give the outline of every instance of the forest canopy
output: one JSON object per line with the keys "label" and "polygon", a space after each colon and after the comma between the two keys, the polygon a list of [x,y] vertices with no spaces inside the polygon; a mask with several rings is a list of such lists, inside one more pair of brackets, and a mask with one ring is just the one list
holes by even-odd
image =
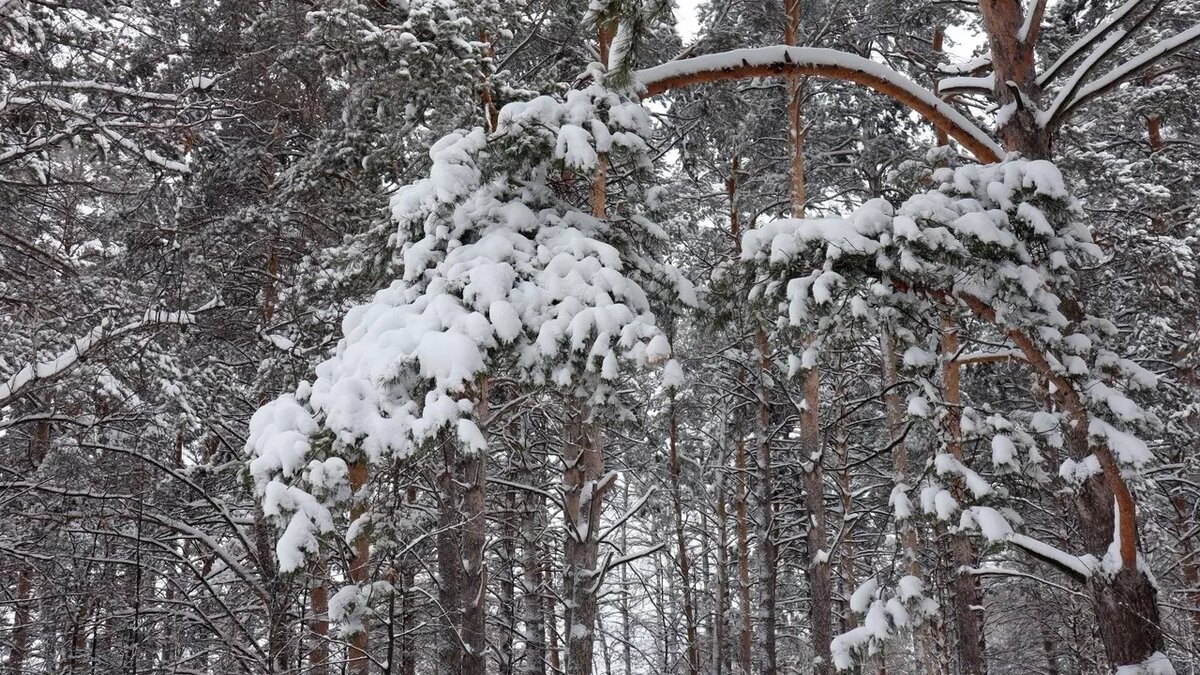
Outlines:
{"label": "forest canopy", "polygon": [[12,674],[207,673],[553,675],[862,673],[1183,675],[1200,668],[1200,11],[1196,0],[766,1],[578,0],[0,0],[0,669]]}

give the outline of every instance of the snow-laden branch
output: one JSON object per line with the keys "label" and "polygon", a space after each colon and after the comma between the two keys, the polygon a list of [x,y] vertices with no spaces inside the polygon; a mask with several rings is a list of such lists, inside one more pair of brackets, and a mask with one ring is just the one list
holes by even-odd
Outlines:
{"label": "snow-laden branch", "polygon": [[941,95],[980,93],[991,94],[994,88],[994,76],[988,75],[979,77],[967,76],[955,76],[944,78],[938,82],[938,90]]}
{"label": "snow-laden branch", "polygon": [[1038,77],[1038,86],[1043,87],[1057,77],[1069,63],[1101,40],[1126,17],[1135,9],[1141,5],[1146,0],[1130,0],[1110,14],[1106,19],[1066,49],[1058,59]]}
{"label": "snow-laden branch", "polygon": [[187,325],[195,323],[197,315],[221,306],[222,302],[217,298],[194,310],[184,311],[148,310],[140,319],[115,328],[103,324],[93,329],[86,335],[75,339],[71,346],[50,360],[30,362],[0,384],[0,409],[5,408],[22,396],[35,384],[56,378],[74,369],[92,352],[108,344],[141,331],[167,325]]}
{"label": "snow-laden branch", "polygon": [[1114,68],[1105,75],[1084,86],[1066,103],[1050,115],[1050,124],[1056,123],[1068,116],[1080,106],[1112,89],[1144,69],[1200,40],[1200,24],[1196,24],[1189,29],[1159,43]]}
{"label": "snow-laden branch", "polygon": [[984,72],[992,66],[992,60],[990,55],[975,58],[965,62],[957,63],[946,63],[937,65],[936,70],[940,73],[946,75],[976,75]]}
{"label": "snow-laden branch", "polygon": [[1008,543],[1024,550],[1034,556],[1056,566],[1061,570],[1078,579],[1085,580],[1092,576],[1092,570],[1084,560],[1046,543],[1023,534],[1013,533],[1007,537]]}
{"label": "snow-laden branch", "polygon": [[[41,105],[51,109],[77,118],[77,123],[70,126],[68,130],[72,136],[92,127],[134,156],[139,156],[149,163],[165,171],[183,174],[191,174],[191,169],[187,164],[164,157],[153,149],[141,147],[126,135],[117,131],[98,114],[87,113],[69,102],[49,96],[34,98],[14,96],[8,99],[4,106],[28,106]],[[0,154],[0,163],[15,158]],[[19,154],[28,154],[27,148]]]}
{"label": "snow-laden branch", "polygon": [[969,119],[935,94],[887,66],[851,53],[823,48],[779,46],[735,50],[669,62],[636,72],[636,77],[644,88],[646,96],[654,96],[677,88],[724,80],[791,75],[808,75],[848,81],[860,84],[894,99],[925,118],[960,143],[980,161],[985,163],[998,161],[1005,153],[992,138]]}
{"label": "snow-laden branch", "polygon": [[1048,110],[1040,114],[1040,122],[1043,127],[1049,124],[1060,115],[1062,110],[1077,92],[1082,85],[1083,81],[1105,57],[1112,53],[1129,35],[1128,31],[1121,29],[1111,34],[1079,65],[1060,89]]}
{"label": "snow-laden branch", "polygon": [[140,90],[122,86],[98,82],[94,80],[84,81],[42,81],[26,83],[14,87],[14,91],[27,91],[54,88],[75,91],[87,91],[105,93],[128,98],[133,98],[166,103],[177,103],[179,99],[178,95]]}

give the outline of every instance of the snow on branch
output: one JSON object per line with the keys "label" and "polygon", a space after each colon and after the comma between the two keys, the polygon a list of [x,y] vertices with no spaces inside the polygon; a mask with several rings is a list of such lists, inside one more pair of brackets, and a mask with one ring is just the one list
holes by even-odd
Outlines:
{"label": "snow on branch", "polygon": [[1038,85],[1043,87],[1057,77],[1070,62],[1106,37],[1108,33],[1135,9],[1141,5],[1146,0],[1130,0],[1110,14],[1106,19],[1066,49],[1058,59],[1044,72],[1038,78]]}
{"label": "snow on branch", "polygon": [[991,55],[983,56],[961,63],[938,64],[935,69],[940,73],[947,75],[973,75],[978,74],[991,67],[992,63]]}
{"label": "snow on branch", "polygon": [[994,75],[988,75],[979,77],[959,76],[947,77],[938,82],[939,93],[944,95],[953,94],[964,94],[979,93],[990,94],[994,88]]}
{"label": "snow on branch", "polygon": [[168,103],[177,103],[179,99],[178,95],[140,90],[122,86],[98,82],[93,80],[85,81],[42,81],[26,83],[14,88],[15,91],[25,91],[54,88],[75,91],[87,91],[105,93],[123,97]]}
{"label": "snow on branch", "polygon": [[1082,105],[1110,90],[1161,59],[1166,58],[1200,40],[1200,24],[1196,24],[1189,29],[1161,42],[1114,68],[1107,74],[1080,88],[1074,96],[1050,115],[1049,124],[1055,124],[1068,116]]}
{"label": "snow on branch", "polygon": [[891,97],[925,118],[959,142],[982,162],[996,162],[1004,155],[1003,150],[990,136],[965,116],[932,92],[885,65],[847,52],[823,48],[779,46],[735,50],[669,62],[636,72],[637,78],[645,90],[645,96],[653,96],[678,88],[722,80],[802,74],[854,82]]}
{"label": "snow on branch", "polygon": [[122,338],[145,330],[168,325],[187,325],[195,323],[197,315],[224,305],[218,297],[200,307],[189,311],[147,310],[141,319],[112,329],[106,324],[101,324],[82,337],[76,338],[71,346],[50,360],[30,362],[6,380],[0,383],[0,409],[5,408],[25,394],[30,387],[36,383],[56,378],[68,372],[85,360],[90,353]]}
{"label": "snow on branch", "polygon": [[[76,123],[69,126],[70,134],[60,134],[60,136],[69,137],[92,127],[131,154],[142,158],[149,163],[165,171],[182,174],[191,174],[191,168],[185,163],[164,157],[153,149],[141,147],[126,135],[115,130],[109,126],[100,114],[90,114],[66,101],[47,96],[38,98],[20,97],[11,97],[6,105],[29,106],[40,105],[76,118]],[[0,162],[14,159],[6,155],[0,155]],[[49,144],[42,142],[38,148]],[[28,154],[26,149],[21,155]]]}

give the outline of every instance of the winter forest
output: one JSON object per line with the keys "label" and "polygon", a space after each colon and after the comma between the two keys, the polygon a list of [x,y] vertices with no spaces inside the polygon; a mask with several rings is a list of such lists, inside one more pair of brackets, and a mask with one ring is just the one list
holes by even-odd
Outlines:
{"label": "winter forest", "polygon": [[25,674],[581,675],[1036,674],[1197,675],[1200,660],[1200,0],[0,0],[0,673]]}

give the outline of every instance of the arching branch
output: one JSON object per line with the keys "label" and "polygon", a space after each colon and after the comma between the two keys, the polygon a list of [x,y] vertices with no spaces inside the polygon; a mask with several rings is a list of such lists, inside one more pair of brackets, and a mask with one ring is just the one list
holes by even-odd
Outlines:
{"label": "arching branch", "polygon": [[931,91],[918,85],[887,66],[847,52],[821,48],[774,46],[751,49],[740,49],[670,62],[638,71],[637,78],[644,88],[646,98],[679,88],[718,81],[799,74],[854,82],[890,97],[923,117],[963,145],[980,163],[998,162],[1005,152],[989,135]]}
{"label": "arching branch", "polygon": [[[979,319],[1001,329],[1022,353],[1032,368],[1054,386],[1054,396],[1070,418],[1070,424],[1080,433],[1086,434],[1090,428],[1090,415],[1074,383],[1052,367],[1047,357],[1028,335],[1017,329],[1005,326],[999,321],[995,310],[979,297],[967,293],[915,287],[902,280],[892,279],[892,285],[902,292],[914,291],[945,302],[961,302]],[[1138,533],[1135,502],[1111,449],[1106,442],[1089,444],[1089,448],[1096,457],[1115,499],[1115,506],[1118,516],[1116,525],[1119,529],[1120,553],[1122,564],[1130,568],[1136,567]]]}

